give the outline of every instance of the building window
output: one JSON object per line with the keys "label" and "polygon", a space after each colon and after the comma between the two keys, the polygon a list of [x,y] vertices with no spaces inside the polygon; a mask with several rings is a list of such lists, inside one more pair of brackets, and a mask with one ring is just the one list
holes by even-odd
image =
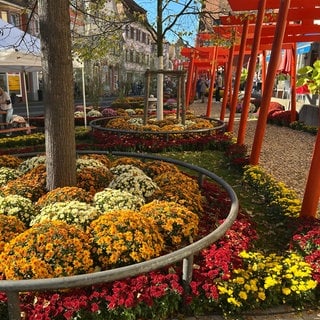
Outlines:
{"label": "building window", "polygon": [[135,29],[132,27],[131,26],[130,33],[130,38],[133,39],[134,39],[134,33]]}
{"label": "building window", "polygon": [[10,13],[9,16],[9,23],[19,28],[21,28],[20,23],[20,16],[18,14]]}
{"label": "building window", "polygon": [[138,29],[136,29],[136,41],[140,41],[141,39],[141,31]]}

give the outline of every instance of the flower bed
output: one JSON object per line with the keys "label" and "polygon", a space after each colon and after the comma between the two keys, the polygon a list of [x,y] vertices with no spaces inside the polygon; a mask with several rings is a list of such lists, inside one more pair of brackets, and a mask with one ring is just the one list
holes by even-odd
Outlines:
{"label": "flower bed", "polygon": [[[246,187],[256,189],[257,196],[269,197],[278,205],[276,210],[270,210],[269,215],[292,218],[286,222],[292,234],[288,253],[281,256],[275,253],[262,253],[255,248],[255,241],[258,237],[254,224],[245,212],[241,211],[237,220],[223,238],[199,253],[194,260],[195,269],[190,293],[185,292],[178,276],[181,266],[177,265],[108,284],[73,290],[50,293],[24,294],[22,301],[22,309],[26,319],[79,319],[157,319],[169,317],[185,310],[198,314],[219,311],[229,316],[252,308],[260,308],[281,304],[285,302],[295,306],[300,306],[319,298],[319,251],[318,232],[320,224],[317,220],[307,222],[296,219],[296,209],[290,211],[294,196],[283,184],[278,184],[257,167],[246,167],[243,182]],[[225,218],[229,205],[229,200],[221,189],[213,183],[206,181],[201,190],[195,188],[194,180],[189,176],[180,177],[181,172],[175,167],[152,161],[144,162],[124,160],[105,162],[110,170],[119,166],[112,174],[121,174],[124,165],[134,165],[169,192],[161,194],[168,197],[165,202],[175,195],[184,204],[189,204],[183,209],[186,213],[190,209],[199,216],[198,233],[189,233],[195,240],[207,234],[212,226],[220,224]],[[32,246],[39,251],[50,260],[50,249],[35,245],[35,236],[38,232],[32,232],[30,238],[25,238],[33,228],[9,231],[6,224],[6,231],[11,237],[18,233],[24,235],[22,244],[27,244],[28,251]],[[102,214],[104,224],[116,221],[116,226],[121,229],[121,238],[115,240],[115,252],[120,249],[121,239],[130,241],[130,233],[124,232],[124,220],[112,220],[121,217],[118,210],[109,221],[108,214]],[[161,217],[159,230],[165,230],[165,236],[168,237],[167,225],[169,212],[175,219],[179,219],[180,209],[166,205],[156,217]],[[71,255],[74,264],[70,269],[64,256],[59,256],[59,264],[64,272],[74,270],[81,271],[82,265],[77,263],[78,259]],[[110,267],[110,262],[99,265],[99,255],[95,255],[100,247],[95,245],[93,266],[88,259],[88,267],[103,268]],[[69,201],[76,200],[72,189],[64,199],[60,189],[56,195],[48,198]],[[1,319],[6,319],[6,296],[0,294],[0,311]],[[56,233],[52,233],[47,227],[41,230],[49,233],[49,237],[60,234],[60,230],[67,228],[65,223],[58,226],[51,222],[51,226],[55,225]],[[28,161],[27,165],[18,161],[20,168],[30,168],[23,173],[27,175],[29,170],[38,169],[34,165],[38,161]],[[81,162],[81,166],[95,168],[99,167],[97,162],[98,155],[94,155],[91,162]],[[73,231],[65,234],[67,238],[60,242],[59,251],[64,250],[64,243],[70,243],[69,236],[79,231]],[[188,226],[188,221],[179,220],[175,227],[186,227],[189,231],[193,229]],[[149,213],[155,207],[151,205],[152,197],[146,197],[144,201],[149,201],[146,207]],[[166,250],[173,249],[176,244],[173,237],[167,244]],[[31,200],[35,205],[44,196],[37,195],[37,200]],[[289,197],[289,207],[280,199]],[[165,174],[158,169],[170,170],[170,174]],[[182,183],[181,192],[173,193]],[[120,261],[113,257],[114,267]],[[199,195],[190,200],[188,194]],[[0,259],[0,264],[4,265],[4,254]],[[25,260],[16,260],[20,267]],[[141,238],[137,248],[143,243],[145,238]],[[92,223],[93,228],[102,224]],[[135,212],[141,212],[139,205]],[[114,235],[104,234],[103,238]],[[14,237],[9,243],[15,244]],[[140,257],[133,254],[129,258]],[[155,243],[162,242],[159,237]],[[28,270],[29,275],[35,270]],[[5,253],[11,255],[6,248]],[[191,238],[186,234],[186,240]],[[95,234],[101,231],[97,229]],[[136,245],[132,242],[131,247]]]}

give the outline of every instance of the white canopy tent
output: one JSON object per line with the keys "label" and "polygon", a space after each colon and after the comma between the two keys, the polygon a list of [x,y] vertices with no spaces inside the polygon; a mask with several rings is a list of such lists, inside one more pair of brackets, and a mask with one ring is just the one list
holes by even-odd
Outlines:
{"label": "white canopy tent", "polygon": [[[0,72],[18,72],[23,74],[23,78],[24,92],[27,93],[26,86],[26,81],[25,76],[26,72],[32,72],[41,71],[41,61],[40,40],[37,38],[27,33],[1,19],[0,20]],[[27,118],[29,118],[29,108],[27,94],[25,97],[27,113]]]}
{"label": "white canopy tent", "polygon": [[[23,73],[24,79],[24,91],[26,94],[26,83],[25,78],[26,72],[36,72],[42,70],[41,59],[40,39],[29,34],[1,19],[0,20],[0,72],[18,72]],[[83,99],[85,116],[85,127],[86,125],[86,106],[85,93],[84,70],[84,64],[78,59],[73,59],[73,68],[80,68],[82,71]],[[27,113],[27,118],[29,118],[29,108],[27,94],[25,98]]]}

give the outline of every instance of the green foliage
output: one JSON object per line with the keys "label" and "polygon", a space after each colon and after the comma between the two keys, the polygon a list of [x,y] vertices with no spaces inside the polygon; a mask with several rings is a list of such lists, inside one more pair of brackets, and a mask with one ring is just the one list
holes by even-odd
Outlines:
{"label": "green foliage", "polygon": [[298,70],[298,79],[296,85],[297,87],[305,85],[307,85],[311,93],[315,94],[319,94],[320,92],[320,60],[316,60],[313,65],[314,66],[306,66]]}

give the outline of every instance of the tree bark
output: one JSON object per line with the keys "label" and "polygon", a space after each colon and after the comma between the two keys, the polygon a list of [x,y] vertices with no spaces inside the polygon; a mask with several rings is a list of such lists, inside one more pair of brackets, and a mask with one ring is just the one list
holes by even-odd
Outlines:
{"label": "tree bark", "polygon": [[76,184],[76,157],[74,115],[73,82],[70,23],[69,6],[69,0],[38,0],[39,9],[41,40],[43,59],[42,63],[43,67],[44,104],[45,112],[45,133],[46,155],[47,179],[47,189],[51,190],[58,187],[68,186],[72,186]]}

